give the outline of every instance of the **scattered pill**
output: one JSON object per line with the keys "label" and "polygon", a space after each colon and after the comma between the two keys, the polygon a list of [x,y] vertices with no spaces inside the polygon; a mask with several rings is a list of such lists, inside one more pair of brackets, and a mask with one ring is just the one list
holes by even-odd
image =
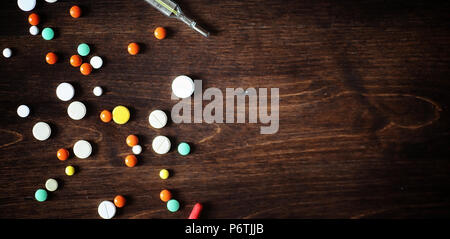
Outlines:
{"label": "scattered pill", "polygon": [[190,145],[187,143],[183,142],[179,144],[177,149],[178,149],[179,154],[184,156],[189,154],[190,152]]}
{"label": "scattered pill", "polygon": [[54,37],[54,32],[52,28],[46,27],[48,28],[45,28],[43,29],[41,34],[42,34],[43,39],[48,40],[52,40]]}
{"label": "scattered pill", "polygon": [[39,15],[35,14],[37,13],[33,13],[29,15],[28,20],[29,23],[34,26],[38,25],[40,20]]}
{"label": "scattered pill", "polygon": [[118,124],[123,124],[127,123],[130,117],[130,113],[128,109],[124,106],[117,106],[112,110],[113,121]]}
{"label": "scattered pill", "polygon": [[154,32],[154,35],[157,39],[161,40],[165,38],[166,36],[166,32],[165,28],[161,27],[157,27]]}
{"label": "scattered pill", "polygon": [[74,144],[73,149],[75,156],[81,159],[83,159],[87,158],[91,155],[92,151],[92,147],[90,143],[88,141],[84,140],[79,140]]}
{"label": "scattered pill", "polygon": [[90,53],[90,49],[89,45],[85,43],[82,43],[78,45],[77,50],[78,54],[82,56],[86,56]]}
{"label": "scattered pill", "polygon": [[17,109],[17,113],[20,117],[24,118],[29,116],[30,112],[30,108],[26,105],[20,105]]}
{"label": "scattered pill", "polygon": [[203,204],[197,203],[196,203],[193,208],[188,218],[189,219],[198,219],[203,206],[201,205]]}
{"label": "scattered pill", "polygon": [[57,152],[57,158],[62,161],[63,161],[67,160],[69,156],[69,152],[68,150],[64,148],[60,148]]}
{"label": "scattered pill", "polygon": [[37,191],[36,189],[35,195],[35,199],[40,202],[43,202],[47,200],[48,193],[47,192],[45,189],[38,189]]}
{"label": "scattered pill", "polygon": [[116,212],[116,207],[112,202],[108,201],[104,201],[100,203],[98,207],[98,214],[104,219],[109,219],[113,218]]}
{"label": "scattered pill", "polygon": [[171,145],[170,140],[165,136],[158,136],[154,138],[152,143],[152,147],[155,152],[159,154],[164,154],[168,152],[169,152]]}
{"label": "scattered pill", "polygon": [[49,125],[47,123],[43,122],[38,122],[33,126],[32,133],[34,137],[38,140],[42,141],[46,140],[50,137],[51,133],[51,129]]}
{"label": "scattered pill", "polygon": [[50,53],[47,53],[46,58],[46,62],[49,64],[55,64],[57,62],[58,58],[56,54],[52,52],[48,52]]}
{"label": "scattered pill", "polygon": [[18,7],[23,11],[30,11],[34,9],[36,5],[36,0],[17,0]]}
{"label": "scattered pill", "polygon": [[186,98],[191,96],[194,91],[195,87],[194,83],[190,77],[183,75],[182,75],[175,78],[172,83],[172,90],[174,95],[180,98]]}
{"label": "scattered pill", "polygon": [[164,127],[167,123],[168,118],[165,112],[161,110],[155,110],[151,112],[148,119],[150,124],[153,128],[159,129]]}
{"label": "scattered pill", "polygon": [[139,142],[138,137],[135,135],[129,135],[128,137],[127,135],[126,141],[127,145],[131,147],[132,147],[138,144]]}
{"label": "scattered pill", "polygon": [[31,35],[35,35],[39,34],[39,28],[36,26],[31,26],[29,29],[29,31]]}
{"label": "scattered pill", "polygon": [[57,0],[44,0],[49,3],[53,3],[57,2]]}
{"label": "scattered pill", "polygon": [[129,167],[133,167],[137,164],[137,160],[136,156],[132,155],[127,155],[129,156],[126,156],[125,160],[125,164]]}
{"label": "scattered pill", "polygon": [[3,56],[6,58],[10,58],[12,55],[12,50],[9,48],[5,48],[3,51]]}
{"label": "scattered pill", "polygon": [[95,88],[94,86],[93,93],[95,96],[101,96],[103,94],[103,90],[100,86],[96,86]]}
{"label": "scattered pill", "polygon": [[175,212],[179,210],[180,205],[178,201],[174,199],[172,199],[167,202],[167,207],[170,212]]}
{"label": "scattered pill", "polygon": [[98,56],[95,56],[90,59],[90,63],[94,69],[98,69],[102,67],[103,63],[103,62],[102,58]]}
{"label": "scattered pill", "polygon": [[133,154],[138,155],[142,152],[142,147],[140,145],[136,145],[132,147],[132,150]]}
{"label": "scattered pill", "polygon": [[64,82],[59,84],[56,90],[56,94],[59,99],[63,101],[68,101],[72,99],[74,97],[75,91],[74,87],[69,83]]}
{"label": "scattered pill", "polygon": [[164,202],[166,202],[170,200],[172,196],[169,190],[164,189],[164,191],[163,189],[160,193],[160,199]]}
{"label": "scattered pill", "polygon": [[128,46],[128,50],[129,54],[134,55],[138,54],[140,49],[139,45],[136,43],[130,43]]}
{"label": "scattered pill", "polygon": [[103,110],[100,115],[100,118],[103,122],[107,123],[111,121],[112,120],[112,116],[111,112],[107,110]]}
{"label": "scattered pill", "polygon": [[71,176],[75,174],[75,168],[72,166],[67,166],[65,169],[65,171],[66,175]]}
{"label": "scattered pill", "polygon": [[114,199],[114,203],[116,207],[121,208],[125,206],[126,202],[126,201],[125,197],[121,195],[117,195]]}
{"label": "scattered pill", "polygon": [[80,120],[84,118],[86,114],[86,107],[83,103],[78,101],[73,101],[68,107],[67,112],[70,118],[74,120]]}
{"label": "scattered pill", "polygon": [[89,75],[92,71],[92,66],[88,63],[83,63],[80,67],[80,72],[84,75]]}
{"label": "scattered pill", "polygon": [[75,5],[76,6],[72,6],[70,9],[70,15],[74,18],[78,18],[80,17],[82,12],[80,7]]}
{"label": "scattered pill", "polygon": [[73,67],[77,67],[81,66],[82,62],[82,58],[78,55],[72,55],[70,59],[70,63]]}
{"label": "scattered pill", "polygon": [[58,182],[54,179],[51,178],[47,180],[45,184],[46,189],[51,192],[56,191],[58,187]]}
{"label": "scattered pill", "polygon": [[160,178],[164,180],[168,178],[170,175],[168,170],[167,169],[163,169],[161,170],[160,170],[159,174]]}

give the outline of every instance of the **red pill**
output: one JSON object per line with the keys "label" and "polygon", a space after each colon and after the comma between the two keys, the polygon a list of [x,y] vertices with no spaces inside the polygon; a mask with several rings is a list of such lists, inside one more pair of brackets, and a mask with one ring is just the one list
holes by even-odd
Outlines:
{"label": "red pill", "polygon": [[89,63],[83,63],[80,67],[80,72],[84,75],[89,75],[92,71],[93,68],[92,67]]}
{"label": "red pill", "polygon": [[57,158],[62,161],[64,161],[68,159],[69,155],[69,153],[67,149],[62,148],[58,150],[57,153]]}
{"label": "red pill", "polygon": [[28,20],[31,25],[35,26],[39,24],[40,20],[39,15],[35,14],[37,13],[33,13],[29,15]]}
{"label": "red pill", "polygon": [[188,219],[198,219],[201,211],[202,209],[202,204],[198,203],[196,203],[193,209],[190,214]]}
{"label": "red pill", "polygon": [[49,52],[46,56],[46,62],[49,64],[55,64],[57,62],[58,58],[56,54],[52,52]]}
{"label": "red pill", "polygon": [[125,206],[126,202],[125,196],[124,198],[122,195],[117,195],[114,199],[114,203],[117,207],[121,208]]}
{"label": "red pill", "polygon": [[72,6],[70,9],[70,15],[74,18],[79,18],[81,15],[81,9],[80,7],[75,5],[76,6]]}

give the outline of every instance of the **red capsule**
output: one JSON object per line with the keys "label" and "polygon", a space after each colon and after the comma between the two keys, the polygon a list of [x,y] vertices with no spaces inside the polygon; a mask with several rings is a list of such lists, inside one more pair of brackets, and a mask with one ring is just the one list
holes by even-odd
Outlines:
{"label": "red capsule", "polygon": [[202,204],[198,203],[196,203],[190,214],[188,219],[198,219],[201,211],[202,209]]}

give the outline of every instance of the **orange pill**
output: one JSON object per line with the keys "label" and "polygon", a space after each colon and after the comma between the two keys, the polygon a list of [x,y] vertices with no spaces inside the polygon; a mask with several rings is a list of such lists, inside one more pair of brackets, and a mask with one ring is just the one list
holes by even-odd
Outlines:
{"label": "orange pill", "polygon": [[125,164],[129,167],[134,167],[137,163],[137,159],[135,155],[129,155],[127,156],[126,156],[125,160]]}
{"label": "orange pill", "polygon": [[160,194],[160,199],[164,202],[166,202],[170,200],[172,196],[170,192],[171,191],[169,191],[165,189],[161,191]]}
{"label": "orange pill", "polygon": [[81,15],[81,9],[80,7],[75,5],[76,6],[72,6],[70,9],[70,15],[74,18],[79,18]]}
{"label": "orange pill", "polygon": [[117,195],[114,199],[114,203],[117,207],[121,208],[125,206],[126,202],[125,196],[124,198],[122,195]]}
{"label": "orange pill", "polygon": [[46,62],[49,64],[55,64],[57,62],[58,58],[56,54],[52,52],[48,52],[50,53],[47,53],[46,58]]}
{"label": "orange pill", "polygon": [[33,13],[29,15],[28,20],[31,25],[35,26],[39,24],[40,20],[39,15],[35,14],[37,13]]}
{"label": "orange pill", "polygon": [[111,121],[112,119],[112,114],[111,112],[107,110],[103,110],[100,115],[100,118],[103,122],[107,123]]}
{"label": "orange pill", "polygon": [[132,147],[138,144],[139,142],[138,137],[135,135],[130,135],[126,138],[126,142],[128,146]]}
{"label": "orange pill", "polygon": [[129,54],[134,55],[138,54],[140,49],[139,45],[136,43],[130,43],[128,46],[128,50]]}
{"label": "orange pill", "polygon": [[92,67],[89,63],[83,63],[80,67],[80,72],[84,75],[89,75],[92,71],[93,68]]}
{"label": "orange pill", "polygon": [[79,67],[82,63],[82,58],[78,55],[72,55],[70,59],[70,64],[74,67]]}
{"label": "orange pill", "polygon": [[69,155],[69,151],[67,149],[61,148],[57,151],[57,158],[62,161],[66,161],[64,160],[68,159]]}
{"label": "orange pill", "polygon": [[163,39],[166,37],[166,32],[165,28],[161,27],[157,27],[154,32],[154,36],[158,39],[162,40]]}

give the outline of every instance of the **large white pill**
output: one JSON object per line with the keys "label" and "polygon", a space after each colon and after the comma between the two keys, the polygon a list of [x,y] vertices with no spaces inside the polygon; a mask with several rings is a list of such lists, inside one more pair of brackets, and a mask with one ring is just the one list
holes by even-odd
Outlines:
{"label": "large white pill", "polygon": [[104,219],[109,219],[113,218],[116,212],[116,208],[114,204],[112,202],[108,201],[104,201],[100,203],[98,207],[98,214]]}
{"label": "large white pill", "polygon": [[138,155],[142,152],[142,147],[140,145],[136,145],[132,147],[132,150],[133,154]]}
{"label": "large white pill", "polygon": [[30,108],[26,105],[20,105],[17,109],[17,113],[20,117],[24,118],[28,116],[30,113]]}
{"label": "large white pill", "polygon": [[165,154],[169,151],[171,147],[171,143],[169,139],[165,136],[158,136],[154,138],[152,143],[152,147],[155,152],[159,154]]}
{"label": "large white pill", "polygon": [[18,7],[23,11],[30,11],[34,9],[36,5],[36,0],[17,0]]}
{"label": "large white pill", "polygon": [[180,98],[186,98],[191,96],[194,91],[195,87],[193,80],[189,77],[184,75],[182,75],[175,78],[172,83],[172,90],[175,96],[179,97]]}
{"label": "large white pill", "polygon": [[69,117],[75,120],[81,120],[86,114],[86,106],[82,103],[78,101],[74,101],[69,105],[67,110]]}
{"label": "large white pill", "polygon": [[90,63],[94,69],[98,69],[102,67],[103,63],[103,62],[102,58],[98,56],[95,56],[90,59]]}
{"label": "large white pill", "polygon": [[38,140],[42,141],[46,140],[50,137],[51,133],[51,129],[49,125],[47,123],[43,122],[37,122],[33,127],[32,132],[34,137]]}
{"label": "large white pill", "polygon": [[159,129],[164,127],[167,123],[168,118],[164,111],[159,110],[155,110],[151,112],[148,119],[150,124],[153,128]]}
{"label": "large white pill", "polygon": [[4,54],[2,55],[6,58],[10,58],[12,55],[12,50],[9,48],[5,48],[2,53]]}
{"label": "large white pill", "polygon": [[37,35],[39,32],[39,28],[36,26],[31,26],[29,29],[29,31],[31,35]]}
{"label": "large white pill", "polygon": [[88,141],[84,140],[80,140],[76,142],[73,147],[74,155],[79,158],[83,159],[87,158],[91,155],[92,151],[92,147],[90,143]]}
{"label": "large white pill", "polygon": [[71,100],[74,96],[75,92],[74,87],[69,83],[64,82],[64,83],[59,84],[56,90],[56,94],[59,99],[63,101],[67,101]]}
{"label": "large white pill", "polygon": [[45,186],[47,190],[53,192],[51,191],[56,191],[58,187],[58,182],[54,179],[51,178],[46,181]]}
{"label": "large white pill", "polygon": [[95,96],[101,96],[103,94],[103,90],[100,86],[96,86],[95,88],[94,86],[93,93]]}

